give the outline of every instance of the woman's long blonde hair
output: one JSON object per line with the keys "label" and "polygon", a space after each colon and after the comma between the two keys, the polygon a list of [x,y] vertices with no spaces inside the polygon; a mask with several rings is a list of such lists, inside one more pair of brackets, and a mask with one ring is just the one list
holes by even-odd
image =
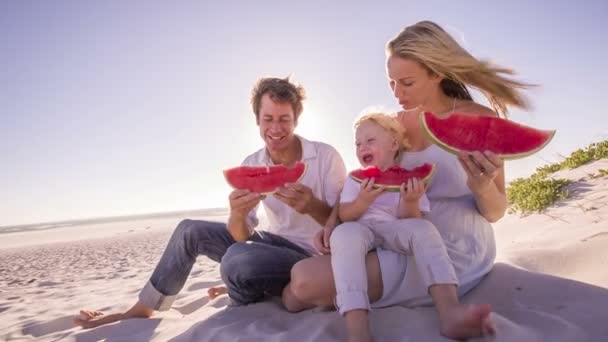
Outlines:
{"label": "woman's long blonde hair", "polygon": [[409,150],[411,146],[404,127],[400,124],[396,118],[385,112],[367,112],[358,117],[353,126],[354,130],[355,130],[365,122],[373,122],[381,127],[397,141],[399,148],[395,155],[395,159],[400,156],[401,152]]}
{"label": "woman's long blonde hair", "polygon": [[520,90],[533,86],[507,77],[515,74],[513,70],[493,65],[487,61],[478,60],[457,43],[449,34],[438,25],[430,21],[421,21],[412,26],[408,26],[387,44],[387,54],[417,61],[429,70],[443,78],[440,85],[444,93],[449,97],[469,100],[473,100],[466,86],[475,88],[482,92],[496,112],[506,117],[509,105],[525,109],[530,106]]}

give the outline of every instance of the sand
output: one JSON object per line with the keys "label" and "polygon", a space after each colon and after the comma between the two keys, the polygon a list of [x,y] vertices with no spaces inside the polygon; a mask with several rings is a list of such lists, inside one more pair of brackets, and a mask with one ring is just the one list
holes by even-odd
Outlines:
{"label": "sand", "polygon": [[[346,335],[338,313],[314,309],[295,314],[285,312],[278,299],[243,307],[230,307],[226,294],[210,301],[205,290],[221,283],[217,264],[203,256],[199,258],[186,285],[171,309],[148,319],[134,319],[87,330],[74,326],[71,319],[82,308],[109,311],[123,310],[131,306],[151,273],[173,229],[182,218],[172,217],[133,221],[79,225],[36,231],[0,234],[0,340],[15,341],[37,340],[44,341],[297,341],[341,341]],[[463,298],[464,302],[491,303],[498,334],[479,341],[608,341],[608,176],[594,177],[598,169],[608,169],[608,160],[602,160],[571,171],[561,171],[557,176],[574,180],[570,186],[571,198],[542,213],[522,217],[510,214],[494,225],[498,246],[497,264],[479,286]],[[372,331],[377,341],[450,341],[439,335],[436,311],[431,307],[414,308],[392,307],[371,312]],[[226,217],[210,217],[217,221]]]}

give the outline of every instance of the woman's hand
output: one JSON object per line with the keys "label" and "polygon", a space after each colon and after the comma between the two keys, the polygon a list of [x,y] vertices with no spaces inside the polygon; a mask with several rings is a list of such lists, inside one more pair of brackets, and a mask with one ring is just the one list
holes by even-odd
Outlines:
{"label": "woman's hand", "polygon": [[482,152],[478,151],[470,152],[461,152],[458,154],[458,158],[467,176],[467,185],[474,194],[481,194],[494,185],[494,181],[497,176],[504,166],[504,161],[494,153],[489,151]]}

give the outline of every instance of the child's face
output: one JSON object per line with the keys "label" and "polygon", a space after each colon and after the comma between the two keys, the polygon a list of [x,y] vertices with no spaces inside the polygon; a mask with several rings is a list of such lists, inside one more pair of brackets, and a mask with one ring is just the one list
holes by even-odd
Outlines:
{"label": "child's face", "polygon": [[394,165],[395,161],[394,157],[398,149],[398,144],[391,134],[373,121],[366,121],[357,127],[355,134],[355,141],[357,157],[362,167],[376,166],[383,170]]}

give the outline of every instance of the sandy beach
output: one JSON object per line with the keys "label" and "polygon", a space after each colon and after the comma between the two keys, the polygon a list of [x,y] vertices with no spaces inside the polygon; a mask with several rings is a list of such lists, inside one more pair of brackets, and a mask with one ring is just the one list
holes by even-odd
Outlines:
{"label": "sandy beach", "polygon": [[[72,318],[83,308],[106,311],[122,310],[131,306],[151,273],[173,229],[183,217],[166,217],[118,222],[95,223],[0,234],[0,341],[101,341],[341,341],[346,334],[336,312],[313,310],[292,314],[283,310],[278,300],[241,307],[230,307],[226,294],[210,301],[206,292],[209,287],[221,284],[218,265],[206,258],[200,257],[188,281],[171,310],[148,319],[135,319],[88,330],[73,325]],[[608,181],[608,176],[592,177],[600,169],[608,169],[608,160],[601,160],[574,170],[562,171],[554,176],[571,179],[570,198],[543,213],[521,217],[512,213],[494,225],[499,250],[496,267],[478,287],[464,297],[464,302],[485,302],[493,305],[497,336],[480,340],[499,341],[608,341]],[[414,308],[392,307],[373,311],[371,317],[373,332],[377,341],[449,341],[438,334],[436,313],[433,307]],[[226,220],[225,216],[190,217],[196,219]]]}

